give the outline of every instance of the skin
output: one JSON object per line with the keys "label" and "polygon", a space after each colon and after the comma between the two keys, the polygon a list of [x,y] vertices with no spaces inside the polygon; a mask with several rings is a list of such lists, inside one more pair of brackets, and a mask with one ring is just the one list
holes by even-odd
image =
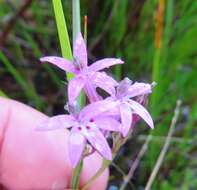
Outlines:
{"label": "skin", "polygon": [[[69,132],[66,130],[57,130],[44,132],[40,132],[35,130],[37,124],[47,118],[47,116],[40,112],[28,106],[13,100],[2,98],[0,98],[0,184],[6,188],[14,190],[21,189],[19,190],[40,189],[69,189],[72,171],[72,168],[69,162],[67,147],[67,141]],[[101,165],[102,159],[100,155],[95,153],[85,159],[80,184],[83,185],[90,177],[94,175]],[[102,190],[106,189],[108,176],[109,174],[107,169],[94,183],[89,189],[90,190],[97,189]]]}

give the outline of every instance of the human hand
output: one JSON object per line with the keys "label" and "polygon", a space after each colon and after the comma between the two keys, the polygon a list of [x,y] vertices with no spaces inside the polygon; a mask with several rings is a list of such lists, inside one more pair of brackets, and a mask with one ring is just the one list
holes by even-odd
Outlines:
{"label": "human hand", "polygon": [[[67,137],[69,132],[65,129],[45,132],[39,132],[35,130],[37,124],[47,118],[47,116],[35,110],[30,107],[16,101],[3,98],[0,98],[0,174],[0,182],[5,188],[19,190],[41,189],[42,190],[57,189],[59,190],[69,188],[72,173],[72,169],[68,159]],[[102,163],[102,159],[100,155],[95,153],[85,159],[80,184],[83,185],[99,169]],[[106,170],[101,176],[97,178],[89,190],[103,190],[106,188],[108,176],[108,171]]]}

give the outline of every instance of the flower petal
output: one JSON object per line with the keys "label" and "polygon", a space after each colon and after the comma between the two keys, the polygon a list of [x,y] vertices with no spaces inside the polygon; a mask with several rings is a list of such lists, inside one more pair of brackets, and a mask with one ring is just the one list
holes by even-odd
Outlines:
{"label": "flower petal", "polygon": [[73,126],[76,122],[74,117],[70,115],[58,115],[53,117],[52,117],[46,120],[39,124],[37,128],[36,129],[36,130],[41,131],[45,131],[59,129],[68,128]]}
{"label": "flower petal", "polygon": [[76,130],[72,129],[70,133],[70,134],[68,142],[68,149],[70,161],[73,168],[76,167],[80,160],[84,149],[85,147],[86,142],[85,137]]}
{"label": "flower petal", "polygon": [[123,103],[123,104],[120,105],[120,113],[122,125],[122,133],[123,137],[126,137],[131,127],[132,121],[132,116],[131,107],[130,109],[129,105]]}
{"label": "flower petal", "polygon": [[129,106],[129,105],[122,103],[124,104],[120,104],[119,109],[120,107],[120,111],[122,126],[122,133],[124,137],[127,135],[131,127],[132,121],[132,112],[130,107]]}
{"label": "flower petal", "polygon": [[131,98],[136,96],[148,94],[152,92],[152,88],[151,84],[146,83],[142,83],[136,82],[134,84],[129,87],[128,92],[127,91],[128,97],[129,97]]}
{"label": "flower petal", "polygon": [[74,58],[81,62],[84,67],[87,66],[87,50],[85,42],[81,34],[82,33],[79,33],[74,44],[74,51],[73,49]]}
{"label": "flower petal", "polygon": [[84,77],[80,76],[76,76],[76,77],[69,81],[68,86],[68,98],[70,103],[72,104],[75,100],[84,86],[86,81],[86,79]]}
{"label": "flower petal", "polygon": [[109,58],[104,58],[106,59],[102,59],[95,62],[91,65],[89,67],[89,71],[95,71],[93,72],[97,71],[107,68],[108,68],[113,65],[119,64],[123,64],[124,63],[121,59]]}
{"label": "flower petal", "polygon": [[105,138],[101,132],[96,128],[92,129],[91,128],[88,132],[87,134],[86,132],[86,137],[91,145],[106,159],[108,160],[112,160],[112,155],[111,150]]}
{"label": "flower petal", "polygon": [[103,99],[102,98],[98,93],[97,93],[95,85],[92,84],[91,79],[88,78],[86,81],[86,83],[84,87],[84,91],[86,94],[88,98],[90,103],[95,102]]}
{"label": "flower petal", "polygon": [[155,128],[154,127],[153,121],[150,115],[146,109],[141,105],[135,101],[131,100],[129,100],[129,103],[131,104],[129,104],[133,111],[133,113],[135,113],[141,117],[151,128]]}
{"label": "flower petal", "polygon": [[54,65],[55,65],[63,70],[68,72],[75,73],[75,68],[73,64],[71,64],[73,63],[63,58],[55,56],[48,56],[40,58],[40,61],[43,62],[48,62]]}
{"label": "flower petal", "polygon": [[115,93],[115,88],[113,88],[119,84],[113,79],[113,78],[109,76],[104,72],[92,72],[91,77],[90,75],[91,80],[96,86],[97,87],[98,87],[104,90],[111,95],[114,95]]}
{"label": "flower petal", "polygon": [[94,123],[96,124],[97,128],[98,128],[110,131],[115,131],[120,132],[121,128],[121,124],[116,120],[110,117],[102,116],[101,114],[101,116],[94,118]]}
{"label": "flower petal", "polygon": [[118,104],[118,102],[107,100],[101,100],[103,101],[98,101],[90,104],[83,108],[80,113],[79,115],[79,119],[85,121],[83,120],[88,120],[97,116],[102,113],[107,111],[117,106]]}

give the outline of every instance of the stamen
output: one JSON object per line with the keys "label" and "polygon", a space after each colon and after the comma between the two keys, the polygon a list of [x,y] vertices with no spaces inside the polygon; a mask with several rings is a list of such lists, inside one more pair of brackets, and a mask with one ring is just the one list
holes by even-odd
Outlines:
{"label": "stamen", "polygon": [[79,59],[78,57],[75,57],[73,63],[75,66],[76,70],[80,71],[81,70],[83,69],[83,64]]}
{"label": "stamen", "polygon": [[87,127],[85,128],[89,130],[90,128],[90,126],[85,126]]}
{"label": "stamen", "polygon": [[91,117],[90,122],[94,122],[94,119],[92,118]]}
{"label": "stamen", "polygon": [[78,127],[78,130],[82,130],[82,128],[80,127]]}

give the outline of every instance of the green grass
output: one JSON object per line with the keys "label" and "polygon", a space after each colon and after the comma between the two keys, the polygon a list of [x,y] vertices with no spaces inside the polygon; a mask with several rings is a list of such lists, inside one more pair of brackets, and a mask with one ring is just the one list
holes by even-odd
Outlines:
{"label": "green grass", "polygon": [[33,86],[27,82],[26,81],[23,77],[5,56],[1,51],[0,53],[0,59],[2,63],[3,63],[5,67],[8,71],[14,78],[16,81],[21,87],[24,91],[25,95],[31,100],[32,99],[35,103],[36,108],[41,109],[43,105],[43,103],[41,99],[37,94]]}
{"label": "green grass", "polygon": [[72,60],[72,52],[69,38],[66,24],[64,16],[63,8],[62,5],[61,0],[53,0],[53,4],[55,17],[59,38],[59,40],[63,57],[69,60]]}

